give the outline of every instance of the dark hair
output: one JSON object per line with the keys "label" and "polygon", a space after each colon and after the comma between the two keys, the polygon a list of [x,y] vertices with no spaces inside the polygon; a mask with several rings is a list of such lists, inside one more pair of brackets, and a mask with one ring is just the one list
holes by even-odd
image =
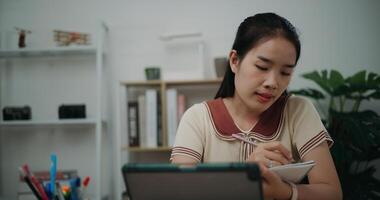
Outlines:
{"label": "dark hair", "polygon": [[[236,51],[239,59],[243,60],[246,54],[253,48],[263,39],[268,38],[279,36],[283,37],[288,40],[295,46],[296,52],[296,64],[300,56],[301,47],[298,34],[294,26],[286,19],[274,13],[261,13],[247,18],[241,23],[239,27],[233,44],[232,49]],[[234,95],[235,89],[234,79],[235,75],[232,71],[230,67],[227,67],[223,80],[217,93],[215,98],[223,97],[231,97]]]}

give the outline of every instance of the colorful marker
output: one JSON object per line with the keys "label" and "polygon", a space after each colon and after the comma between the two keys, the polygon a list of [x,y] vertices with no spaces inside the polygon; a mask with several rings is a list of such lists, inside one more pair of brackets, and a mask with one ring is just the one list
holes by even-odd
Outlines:
{"label": "colorful marker", "polygon": [[50,174],[50,187],[51,195],[51,199],[54,199],[56,193],[55,186],[56,175],[57,167],[57,158],[56,154],[52,153],[51,155],[51,159]]}
{"label": "colorful marker", "polygon": [[87,189],[90,181],[90,177],[88,176],[86,176],[83,181],[83,186],[81,192],[81,199],[84,200],[85,200],[86,192]]}

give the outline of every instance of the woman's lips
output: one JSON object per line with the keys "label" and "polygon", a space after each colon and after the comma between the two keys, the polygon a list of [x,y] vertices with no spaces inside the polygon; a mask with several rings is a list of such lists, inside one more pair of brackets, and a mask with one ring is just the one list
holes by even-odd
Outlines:
{"label": "woman's lips", "polygon": [[256,93],[257,97],[258,97],[258,101],[261,103],[267,103],[272,99],[273,95],[268,93]]}

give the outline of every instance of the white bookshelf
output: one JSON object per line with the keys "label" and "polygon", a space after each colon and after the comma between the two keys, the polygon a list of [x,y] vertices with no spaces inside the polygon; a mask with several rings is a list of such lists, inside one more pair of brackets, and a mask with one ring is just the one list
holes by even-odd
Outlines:
{"label": "white bookshelf", "polygon": [[[17,61],[26,59],[41,60],[40,62],[48,62],[50,65],[58,60],[58,62],[64,62],[75,57],[81,58],[86,55],[85,59],[92,59],[93,65],[94,76],[95,84],[90,85],[93,88],[84,88],[84,90],[94,90],[94,94],[92,110],[94,114],[88,118],[80,119],[59,119],[49,116],[44,118],[42,117],[33,118],[33,106],[32,109],[32,120],[26,120],[6,121],[2,120],[2,112],[0,119],[0,133],[5,133],[10,129],[18,129],[27,131],[31,128],[43,129],[46,127],[52,127],[58,129],[73,126],[91,127],[95,135],[95,142],[93,151],[95,155],[95,175],[92,179],[93,189],[92,199],[99,200],[108,195],[102,194],[102,168],[102,136],[105,129],[105,123],[103,109],[104,102],[103,93],[105,83],[104,78],[104,64],[105,48],[104,50],[105,37],[108,27],[103,23],[99,23],[96,34],[96,42],[89,46],[76,46],[56,47],[41,49],[22,49],[8,50],[0,49],[0,77],[6,76],[10,69],[17,65]],[[4,80],[0,80],[0,104],[1,112],[4,107],[5,102],[10,103],[7,94],[4,90],[10,90]],[[0,189],[0,200],[4,197]],[[47,96],[40,96],[46,101]],[[57,60],[50,60],[51,57]],[[62,93],[67,92],[71,91],[62,91]],[[15,93],[18,91],[9,91]],[[39,149],[44,147],[35,147]],[[80,61],[78,66],[80,69]]]}

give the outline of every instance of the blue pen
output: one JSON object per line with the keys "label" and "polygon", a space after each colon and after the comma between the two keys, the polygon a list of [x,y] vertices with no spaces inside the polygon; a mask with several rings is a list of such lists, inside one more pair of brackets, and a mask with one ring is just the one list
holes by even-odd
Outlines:
{"label": "blue pen", "polygon": [[50,197],[52,196],[50,182],[47,182],[45,186],[44,185],[44,189],[46,193],[46,194],[50,200],[51,198]]}
{"label": "blue pen", "polygon": [[55,192],[55,181],[56,177],[57,163],[57,158],[56,154],[52,153],[51,155],[50,178],[50,185],[51,199],[54,199],[56,193]]}
{"label": "blue pen", "polygon": [[81,181],[79,177],[75,178],[74,178],[70,180],[71,194],[71,200],[79,200],[78,188],[80,187]]}

